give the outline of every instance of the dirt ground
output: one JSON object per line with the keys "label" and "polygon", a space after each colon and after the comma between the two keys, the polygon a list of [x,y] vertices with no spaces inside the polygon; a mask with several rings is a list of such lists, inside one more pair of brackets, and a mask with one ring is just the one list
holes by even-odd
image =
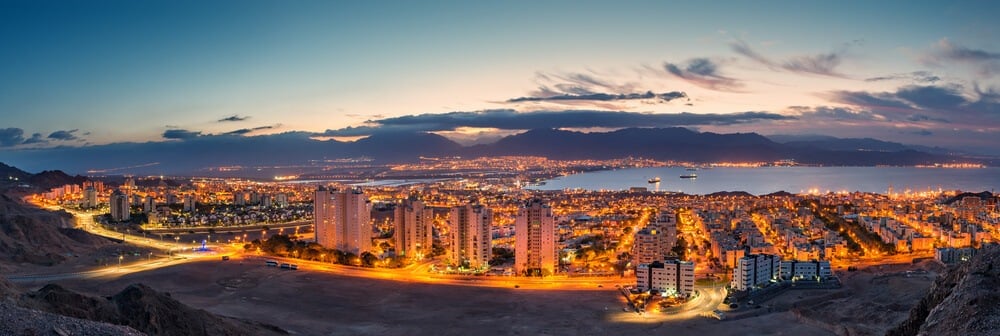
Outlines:
{"label": "dirt ground", "polygon": [[829,335],[833,333],[820,327],[798,322],[791,312],[779,312],[759,317],[728,321],[719,321],[700,317],[687,320],[650,323],[632,313],[622,312],[624,301],[615,290],[585,292],[472,287],[424,284],[354,278],[306,271],[290,271],[265,267],[256,263],[205,261],[166,268],[105,281],[85,280],[64,281],[60,283],[68,288],[98,295],[111,295],[131,283],[142,282],[189,305],[223,315],[249,319],[279,326],[297,335],[605,335],[652,333],[678,335],[744,335],[748,333],[766,335]]}

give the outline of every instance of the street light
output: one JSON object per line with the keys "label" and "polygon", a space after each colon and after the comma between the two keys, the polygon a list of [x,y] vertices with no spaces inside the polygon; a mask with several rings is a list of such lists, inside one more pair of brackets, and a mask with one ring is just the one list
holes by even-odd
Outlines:
{"label": "street light", "polygon": [[119,255],[119,259],[118,272],[120,272],[121,264],[123,259],[123,255]]}

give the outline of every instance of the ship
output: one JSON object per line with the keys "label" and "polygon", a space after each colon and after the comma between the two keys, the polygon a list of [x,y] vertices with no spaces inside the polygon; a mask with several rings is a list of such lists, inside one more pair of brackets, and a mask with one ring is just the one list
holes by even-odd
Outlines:
{"label": "ship", "polygon": [[697,177],[697,175],[695,174],[686,174],[678,176],[683,179],[696,179]]}
{"label": "ship", "polygon": [[696,171],[700,169],[696,167],[695,167],[690,167],[685,169],[688,171]]}
{"label": "ship", "polygon": [[660,177],[656,177],[649,179],[648,182],[649,183],[653,184],[661,182],[661,181]]}

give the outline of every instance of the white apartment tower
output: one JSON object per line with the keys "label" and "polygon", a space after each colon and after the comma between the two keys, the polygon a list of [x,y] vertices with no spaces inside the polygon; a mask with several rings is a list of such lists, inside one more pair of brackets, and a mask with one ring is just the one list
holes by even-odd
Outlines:
{"label": "white apartment tower", "polygon": [[109,202],[112,219],[117,222],[128,221],[130,218],[130,203],[127,195],[121,192],[121,190],[115,190],[110,197]]}
{"label": "white apartment tower", "polygon": [[90,186],[84,190],[84,199],[82,203],[82,208],[96,208],[98,204],[97,201],[97,196],[98,192],[94,187]]}
{"label": "white apartment tower", "polygon": [[192,212],[192,213],[196,211],[196,200],[194,195],[187,195],[184,197],[183,210],[185,212]]}
{"label": "white apartment tower", "polygon": [[156,205],[155,200],[153,196],[148,195],[144,198],[143,203],[143,212],[147,214],[154,212],[156,209]]}
{"label": "white apartment tower", "polygon": [[314,200],[314,214],[316,242],[323,246],[358,255],[371,250],[371,243],[372,227],[369,201],[361,189],[340,190],[321,187],[317,189]]}
{"label": "white apartment tower", "polygon": [[664,244],[665,239],[663,230],[657,227],[650,225],[636,232],[634,236],[633,253],[633,262],[635,265],[648,264],[658,260],[662,260],[668,248]]}
{"label": "white apartment tower", "polygon": [[246,205],[247,200],[246,199],[246,195],[244,192],[240,191],[236,191],[234,192],[233,193],[233,204],[236,206],[242,206]]}
{"label": "white apartment tower", "polygon": [[637,266],[636,273],[636,288],[641,291],[656,291],[666,296],[677,296],[686,297],[693,293],[694,289],[695,271],[695,267],[694,263],[686,261],[681,261],[676,259],[669,259],[663,262],[657,261],[647,264],[641,264]]}
{"label": "white apartment tower", "polygon": [[491,209],[477,204],[469,204],[462,206],[456,206],[451,209],[448,223],[450,243],[449,256],[454,263],[474,269],[484,269],[489,267],[489,261],[492,255],[492,232],[493,214]]}
{"label": "white apartment tower", "polygon": [[731,281],[731,286],[734,290],[743,291],[752,290],[769,285],[772,280],[776,281],[780,279],[781,262],[780,257],[776,255],[760,254],[750,254],[738,260],[734,269]]}
{"label": "white apartment tower", "polygon": [[538,275],[555,274],[557,258],[555,236],[555,222],[551,208],[540,199],[533,199],[528,201],[519,209],[515,223],[515,271],[519,274]]}
{"label": "white apartment tower", "polygon": [[424,206],[423,202],[414,198],[404,200],[404,201],[395,208],[394,217],[394,233],[393,237],[397,254],[412,259],[421,259],[425,256],[431,254],[432,242],[432,228],[434,217],[433,210]]}

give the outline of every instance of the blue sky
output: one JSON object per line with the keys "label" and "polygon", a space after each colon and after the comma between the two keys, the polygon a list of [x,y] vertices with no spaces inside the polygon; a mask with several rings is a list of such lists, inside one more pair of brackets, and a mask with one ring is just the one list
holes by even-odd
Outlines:
{"label": "blue sky", "polygon": [[[0,150],[150,141],[183,141],[184,135],[217,135],[235,131],[245,137],[297,131],[340,137],[399,126],[399,117],[459,112],[470,119],[500,113],[552,113],[570,110],[746,116],[745,112],[776,114],[758,121],[675,124],[709,131],[773,134],[823,134],[847,137],[870,137],[915,144],[947,146],[1000,155],[1000,51],[998,3],[985,1],[712,2],[627,1],[623,2],[363,1],[349,2],[207,1],[5,1],[0,8]],[[408,119],[407,130],[433,131],[463,141],[520,131],[478,122],[430,126]],[[683,92],[684,99],[593,99],[593,94],[627,95]],[[585,129],[576,120],[566,126]]]}

